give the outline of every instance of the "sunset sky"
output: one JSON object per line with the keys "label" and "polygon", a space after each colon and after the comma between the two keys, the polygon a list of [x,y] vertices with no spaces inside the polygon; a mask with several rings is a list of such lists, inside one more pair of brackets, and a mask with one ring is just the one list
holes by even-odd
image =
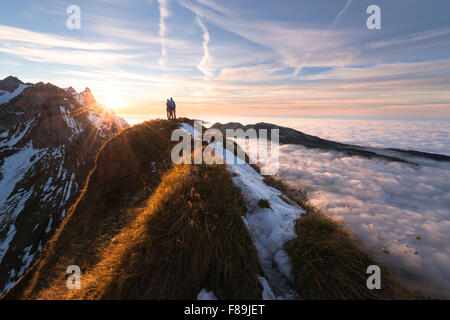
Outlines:
{"label": "sunset sky", "polygon": [[[27,82],[50,82],[61,87],[73,86],[77,91],[89,87],[100,102],[113,104],[118,113],[130,115],[164,115],[164,102],[167,97],[175,97],[181,115],[267,116],[386,117],[419,117],[450,118],[450,2],[446,0],[425,1],[409,0],[384,1],[346,0],[323,1],[315,0],[146,0],[50,1],[0,0],[0,79],[12,74]],[[373,3],[381,7],[381,30],[370,30],[366,27],[367,7]],[[81,7],[81,30],[66,29],[67,7],[73,3]]]}

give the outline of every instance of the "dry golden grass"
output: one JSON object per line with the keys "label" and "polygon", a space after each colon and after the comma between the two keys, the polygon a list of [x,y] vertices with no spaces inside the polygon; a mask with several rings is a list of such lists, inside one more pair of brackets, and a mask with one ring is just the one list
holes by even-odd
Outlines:
{"label": "dry golden grass", "polygon": [[[312,211],[303,215],[296,221],[295,230],[298,237],[284,245],[286,250],[293,260],[294,280],[294,287],[303,299],[412,299],[418,297],[404,288],[396,281],[387,268],[376,261],[348,229],[328,216],[316,211]],[[367,277],[366,270],[369,265],[378,265],[381,269],[381,290],[369,290],[366,285]]]}
{"label": "dry golden grass", "polygon": [[239,191],[234,186],[225,166],[205,166],[178,166],[165,176],[157,189],[137,215],[135,220],[127,226],[101,250],[101,261],[82,277],[82,290],[67,290],[64,283],[54,284],[40,293],[37,298],[48,299],[194,299],[202,288],[212,289],[220,299],[261,299],[262,289],[257,278],[260,271],[257,254],[241,217],[245,210]]}

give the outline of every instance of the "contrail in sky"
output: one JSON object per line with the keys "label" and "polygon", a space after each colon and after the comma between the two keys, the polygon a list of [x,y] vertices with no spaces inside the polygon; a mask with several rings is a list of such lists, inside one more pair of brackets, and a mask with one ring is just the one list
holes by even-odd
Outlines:
{"label": "contrail in sky", "polygon": [[210,36],[208,31],[205,25],[198,15],[196,18],[197,25],[198,24],[202,30],[203,34],[203,45],[202,43],[203,51],[204,55],[201,61],[197,67],[197,69],[204,73],[207,76],[212,76],[211,65],[212,65],[212,61],[208,46],[210,40]]}
{"label": "contrail in sky", "polygon": [[334,21],[327,30],[325,34],[325,36],[327,35],[328,31],[332,29],[336,24],[340,18],[342,16],[349,6],[351,4],[352,0],[349,0],[341,12],[339,13]]}
{"label": "contrail in sky", "polygon": [[304,63],[303,62],[301,66],[296,67],[295,71],[293,76],[295,77],[301,72],[304,67],[309,61],[312,55],[316,52],[318,48],[318,44],[320,44],[323,40],[327,36],[329,31],[335,27],[340,18],[345,12],[350,5],[352,1],[353,0],[348,0],[348,1],[343,9],[338,14],[333,22],[322,35],[321,39],[316,44],[316,45],[313,50],[309,53],[308,53]]}
{"label": "contrail in sky", "polygon": [[159,65],[163,67],[164,65],[165,67],[165,58],[167,54],[166,39],[165,39],[167,31],[167,28],[165,22],[166,18],[170,16],[170,13],[168,9],[168,0],[158,0],[159,6],[160,16],[159,31],[159,35],[161,39],[161,57],[159,61]]}

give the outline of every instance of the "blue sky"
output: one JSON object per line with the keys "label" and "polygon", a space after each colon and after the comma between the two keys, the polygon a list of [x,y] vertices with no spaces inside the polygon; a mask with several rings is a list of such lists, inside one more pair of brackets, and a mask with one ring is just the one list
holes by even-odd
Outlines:
{"label": "blue sky", "polygon": [[[12,74],[31,82],[50,82],[62,87],[72,86],[79,91],[89,86],[99,101],[113,104],[121,114],[158,114],[166,97],[175,96],[187,114],[204,115],[218,114],[233,115],[400,117],[449,117],[450,111],[450,2],[446,0],[423,1],[411,0],[384,1],[380,0],[302,0],[226,0],[182,0],[14,1],[1,0],[0,23],[0,78]],[[366,27],[367,7],[374,4],[381,8],[381,30],[370,30]],[[81,30],[66,29],[67,7],[74,4],[81,8]]]}

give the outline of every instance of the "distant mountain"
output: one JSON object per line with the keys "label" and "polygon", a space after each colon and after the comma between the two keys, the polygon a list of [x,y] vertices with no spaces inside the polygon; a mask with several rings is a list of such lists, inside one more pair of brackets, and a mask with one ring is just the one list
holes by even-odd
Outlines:
{"label": "distant mountain", "polygon": [[391,148],[387,149],[366,147],[348,144],[327,140],[298,131],[290,128],[262,122],[256,124],[246,125],[236,122],[231,122],[226,124],[216,123],[211,127],[221,131],[225,134],[227,129],[242,129],[245,131],[249,129],[255,129],[258,133],[258,130],[263,129],[269,130],[274,129],[279,129],[279,140],[280,144],[290,144],[301,145],[308,148],[312,148],[342,152],[351,156],[360,156],[370,158],[377,158],[386,160],[414,164],[418,164],[411,160],[411,157],[425,158],[430,160],[450,162],[450,157],[444,155],[428,153],[411,150],[404,150]]}
{"label": "distant mountain", "polygon": [[19,86],[24,84],[22,81],[17,78],[12,76],[8,76],[8,77],[2,80],[0,80],[0,90],[5,91],[12,92],[18,88]]}
{"label": "distant mountain", "polygon": [[2,80],[0,80],[0,104],[6,103],[18,95],[26,88],[32,84],[26,84],[22,82],[22,81],[15,77],[10,76]]}
{"label": "distant mountain", "polygon": [[70,206],[78,196],[90,171],[94,166],[96,153],[106,141],[128,127],[128,123],[111,111],[98,104],[89,89],[79,93],[72,89],[62,89],[50,84],[25,84],[13,76],[0,81],[0,140],[0,294],[12,286],[38,256],[47,241],[51,237]]}

